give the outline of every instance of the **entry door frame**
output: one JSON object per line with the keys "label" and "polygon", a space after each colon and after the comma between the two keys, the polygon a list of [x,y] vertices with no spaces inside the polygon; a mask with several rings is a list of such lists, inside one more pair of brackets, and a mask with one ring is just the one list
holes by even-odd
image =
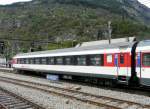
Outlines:
{"label": "entry door frame", "polygon": [[[144,79],[146,80],[144,80],[143,75],[148,73],[150,68],[150,66],[147,66],[143,65],[143,58],[144,54],[150,54],[150,52],[146,51],[142,51],[141,54],[141,62],[140,75],[140,81],[142,85],[150,86],[150,84],[149,80]],[[146,77],[145,76],[145,78],[146,78]]]}
{"label": "entry door frame", "polygon": [[[116,68],[117,76],[124,76],[128,77],[129,75],[129,62],[127,61],[130,61],[128,53],[119,53],[115,54],[115,64]],[[119,62],[121,61],[120,58],[121,60],[120,56],[123,55],[124,57],[123,56],[124,60],[123,58],[123,63]],[[126,81],[127,81],[127,80],[126,79]]]}

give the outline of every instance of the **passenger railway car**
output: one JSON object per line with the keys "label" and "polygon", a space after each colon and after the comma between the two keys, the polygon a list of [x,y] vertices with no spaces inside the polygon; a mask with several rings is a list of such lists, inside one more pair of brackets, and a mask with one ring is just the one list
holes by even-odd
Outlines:
{"label": "passenger railway car", "polygon": [[115,82],[120,84],[135,85],[139,86],[143,85],[146,86],[150,86],[150,40],[145,40],[147,41],[135,42],[127,42],[110,44],[98,45],[86,47],[71,48],[54,50],[48,51],[36,52],[20,54],[16,55],[13,59],[13,67],[15,70],[32,71],[41,72],[47,74],[47,73],[61,75],[59,76],[82,77],[89,78],[94,78],[95,80],[100,82],[104,80],[110,80],[115,81]]}

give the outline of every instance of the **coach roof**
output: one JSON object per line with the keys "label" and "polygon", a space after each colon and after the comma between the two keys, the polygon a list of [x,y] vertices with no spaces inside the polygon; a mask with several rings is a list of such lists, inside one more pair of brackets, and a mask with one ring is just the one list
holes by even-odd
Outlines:
{"label": "coach roof", "polygon": [[96,50],[109,49],[124,48],[131,48],[135,42],[124,42],[126,43],[122,43],[112,44],[103,45],[97,46],[99,45],[94,46],[84,47],[73,48],[59,49],[55,50],[41,51],[37,52],[23,53],[16,55],[17,56],[25,56],[30,55],[28,56],[35,55],[39,55],[40,53],[40,55],[44,54],[48,54],[63,53],[74,52],[83,51]]}
{"label": "coach roof", "polygon": [[146,46],[150,46],[150,40],[143,40],[145,41],[140,41],[140,44],[139,42],[138,47]]}

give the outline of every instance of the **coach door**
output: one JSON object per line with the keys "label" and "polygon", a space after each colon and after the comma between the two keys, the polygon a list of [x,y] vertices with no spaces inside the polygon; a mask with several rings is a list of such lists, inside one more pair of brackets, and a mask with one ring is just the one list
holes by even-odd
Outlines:
{"label": "coach door", "polygon": [[141,53],[142,62],[140,63],[142,63],[141,68],[141,84],[148,86],[150,86],[150,52],[144,52],[146,53]]}
{"label": "coach door", "polygon": [[128,54],[126,53],[119,53],[121,54],[116,54],[115,59],[116,57],[115,61],[117,58],[118,63],[116,64],[117,66],[117,70],[116,68],[118,75],[118,80],[123,81],[127,82],[125,81],[127,81],[128,73],[128,63],[129,59],[128,58]]}

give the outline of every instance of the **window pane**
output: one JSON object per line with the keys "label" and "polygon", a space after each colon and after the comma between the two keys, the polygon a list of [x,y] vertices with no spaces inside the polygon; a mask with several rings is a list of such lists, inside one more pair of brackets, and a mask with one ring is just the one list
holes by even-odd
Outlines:
{"label": "window pane", "polygon": [[124,54],[120,54],[120,64],[124,64]]}
{"label": "window pane", "polygon": [[150,66],[150,53],[145,53],[143,56],[143,65],[146,66]]}
{"label": "window pane", "polygon": [[48,62],[49,65],[54,65],[55,63],[55,58],[53,57],[49,57]]}
{"label": "window pane", "polygon": [[78,56],[77,59],[77,65],[86,65],[86,56]]}
{"label": "window pane", "polygon": [[40,58],[35,58],[35,64],[40,64]]}
{"label": "window pane", "polygon": [[47,61],[46,63],[46,58],[41,58],[41,63],[45,65],[46,65]]}
{"label": "window pane", "polygon": [[21,64],[24,64],[24,59],[21,59]]}
{"label": "window pane", "polygon": [[65,57],[65,64],[68,65],[72,65],[72,57]]}
{"label": "window pane", "polygon": [[28,61],[27,63],[28,59],[24,59],[24,64],[28,64]]}
{"label": "window pane", "polygon": [[34,59],[32,57],[30,60],[30,64],[34,64]]}
{"label": "window pane", "polygon": [[24,59],[21,59],[21,64],[24,64]]}
{"label": "window pane", "polygon": [[97,66],[98,66],[102,65],[103,61],[101,60],[103,60],[102,57],[103,59],[102,55],[91,55],[90,58],[90,65]]}
{"label": "window pane", "polygon": [[26,64],[25,63],[24,59],[20,59],[22,60],[22,64]]}
{"label": "window pane", "polygon": [[59,65],[63,65],[63,58],[61,57],[56,57],[56,64]]}
{"label": "window pane", "polygon": [[31,64],[31,59],[27,59],[28,64]]}
{"label": "window pane", "polygon": [[112,63],[112,55],[110,54],[108,55],[107,56],[107,63]]}
{"label": "window pane", "polygon": [[20,59],[17,59],[17,64],[20,64]]}
{"label": "window pane", "polygon": [[26,59],[26,64],[30,64],[30,60],[28,59]]}

